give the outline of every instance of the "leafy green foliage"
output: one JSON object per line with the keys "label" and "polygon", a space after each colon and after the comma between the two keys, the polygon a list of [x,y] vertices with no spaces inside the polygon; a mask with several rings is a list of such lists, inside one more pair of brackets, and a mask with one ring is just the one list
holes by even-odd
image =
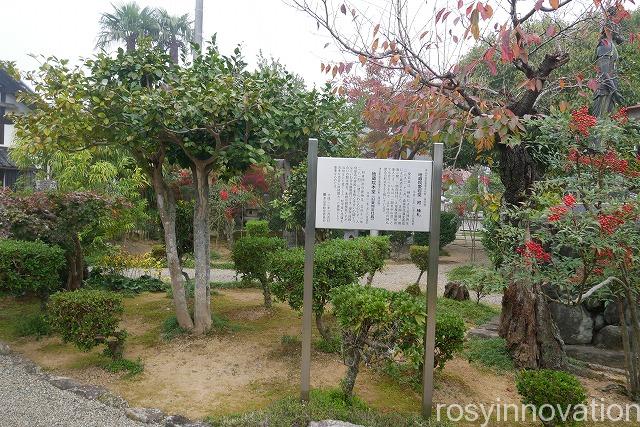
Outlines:
{"label": "leafy green foliage", "polygon": [[113,373],[126,372],[125,378],[130,378],[139,374],[143,372],[144,366],[141,359],[139,358],[135,361],[122,358],[122,359],[111,360],[104,364],[103,366],[106,371]]}
{"label": "leafy green foliage", "polygon": [[[542,369],[540,370],[532,370],[522,371],[517,377],[516,382],[516,386],[524,404],[530,404],[535,406],[541,413],[544,418],[550,419],[553,413],[556,417],[551,421],[556,425],[564,425],[560,415],[560,411],[566,412],[569,405],[573,411],[576,409],[576,405],[584,404],[586,400],[587,396],[585,388],[575,376],[567,372]],[[543,407],[543,405],[550,405],[554,408]],[[571,421],[571,415],[567,418]]]}
{"label": "leafy green foliage", "polygon": [[93,289],[100,289],[117,292],[121,292],[134,294],[138,294],[142,292],[165,292],[169,287],[166,283],[159,279],[146,275],[135,278],[131,278],[115,273],[104,273],[98,268],[94,268],[91,272],[90,278],[85,281],[85,287]]}
{"label": "leafy green foliage", "polygon": [[462,284],[472,291],[476,293],[476,302],[479,303],[482,298],[490,294],[501,293],[504,289],[506,285],[501,275],[493,269],[477,265],[470,264],[453,268],[447,274],[448,280]]}
{"label": "leafy green foliage", "polygon": [[409,249],[411,260],[416,266],[420,272],[416,282],[417,285],[424,272],[428,270],[429,266],[429,247],[427,246],[411,245]]}
{"label": "leafy green foliage", "polygon": [[428,427],[426,426],[437,427],[444,424],[426,421],[416,414],[388,413],[378,412],[366,406],[367,405],[355,396],[347,401],[340,390],[311,390],[310,401],[302,403],[297,395],[277,401],[265,409],[248,413],[207,419],[214,427],[242,427],[259,425],[267,423],[273,427],[306,426],[312,421],[329,419],[338,420],[371,427]]}
{"label": "leafy green foliage", "polygon": [[503,338],[481,339],[474,338],[467,341],[463,355],[471,362],[475,362],[498,371],[512,371],[514,368],[514,364],[506,347],[506,342]]}
{"label": "leafy green foliage", "polygon": [[63,250],[56,246],[52,246],[39,242],[32,242],[16,240],[0,239],[0,291],[15,295],[32,294],[44,298],[50,293],[62,288],[61,272],[66,264]]}
{"label": "leafy green foliage", "polygon": [[499,314],[500,312],[499,308],[494,307],[484,304],[476,304],[475,302],[467,300],[465,301],[458,301],[447,298],[438,298],[437,303],[437,311],[441,313],[445,312],[450,313],[454,313],[462,317],[463,320],[468,324],[476,326],[487,322]]}
{"label": "leafy green foliage", "polygon": [[[455,213],[449,212],[441,212],[440,221],[440,233],[439,244],[440,250],[455,240],[456,234],[460,226],[460,219]],[[414,235],[414,244],[422,246],[428,246],[429,244],[430,232],[416,232]]]}
{"label": "leafy green foliage", "polygon": [[51,326],[45,314],[37,313],[38,314],[29,315],[18,319],[14,326],[15,330],[15,335],[19,337],[35,336],[38,339],[45,336],[49,336],[51,333]]}
{"label": "leafy green foliage", "polygon": [[259,281],[263,289],[265,300],[265,306],[271,307],[270,289],[273,276],[271,258],[274,253],[285,248],[287,243],[282,239],[275,237],[255,237],[253,234],[238,240],[234,245],[232,252],[232,256],[237,272],[243,275],[243,281]]}
{"label": "leafy green foliage", "polygon": [[122,315],[124,311],[122,297],[115,293],[99,290],[80,290],[71,292],[59,292],[51,296],[48,306],[48,311],[54,330],[60,334],[65,342],[73,342],[80,350],[87,351],[104,342],[114,358],[118,358],[118,353],[114,354],[113,350],[121,350],[127,332],[117,330]]}
{"label": "leafy green foliage", "polygon": [[[331,292],[331,301],[334,307],[334,313],[343,332],[343,345],[359,346],[358,351],[370,353],[369,362],[377,358],[385,358],[400,353],[415,369],[421,369],[424,351],[424,334],[426,307],[424,299],[414,297],[404,292],[394,292],[379,288],[363,287],[356,284],[337,288]],[[436,345],[435,366],[441,368],[461,349],[464,339],[465,327],[462,318],[454,313],[437,313],[436,328]],[[369,346],[368,342],[376,342],[376,346]],[[345,333],[349,339],[345,339]]]}
{"label": "leafy green foliage", "polygon": [[[366,273],[366,266],[357,245],[348,240],[337,239],[324,242],[316,246],[314,258],[313,308],[315,313],[324,314],[326,304],[329,302],[331,289],[341,286],[356,283],[360,277]],[[304,253],[302,249],[291,249],[275,253],[272,260],[272,270],[276,280],[273,286],[274,295],[279,299],[288,303],[295,311],[302,308],[304,272]]]}
{"label": "leafy green foliage", "polygon": [[249,220],[245,225],[245,229],[247,236],[252,237],[269,237],[270,231],[269,225],[268,221],[262,220]]}

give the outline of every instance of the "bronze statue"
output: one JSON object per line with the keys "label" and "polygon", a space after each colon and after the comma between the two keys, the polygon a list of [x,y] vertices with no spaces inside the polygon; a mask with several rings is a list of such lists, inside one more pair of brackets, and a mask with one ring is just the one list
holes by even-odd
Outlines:
{"label": "bronze statue", "polygon": [[613,109],[615,104],[622,105],[623,99],[619,91],[619,83],[616,64],[619,58],[617,48],[617,44],[623,43],[623,39],[619,33],[619,25],[613,22],[613,17],[616,13],[617,9],[613,7],[605,12],[605,20],[596,50],[596,66],[598,74],[598,87],[595,93],[593,101],[592,114],[597,117],[601,117],[609,114]]}

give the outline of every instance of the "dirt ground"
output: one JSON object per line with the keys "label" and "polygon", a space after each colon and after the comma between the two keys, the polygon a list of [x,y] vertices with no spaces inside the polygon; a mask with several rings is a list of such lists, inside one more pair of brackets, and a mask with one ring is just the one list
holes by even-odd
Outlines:
{"label": "dirt ground", "polygon": [[[146,294],[126,299],[126,309],[122,326],[130,332],[125,357],[135,360],[139,358],[144,364],[144,373],[128,380],[120,374],[110,374],[98,366],[102,358],[98,350],[83,353],[53,337],[39,340],[19,339],[13,343],[15,348],[47,369],[91,383],[102,385],[126,398],[132,406],[158,407],[170,413],[180,413],[195,418],[241,412],[261,408],[280,398],[297,392],[299,377],[299,344],[283,344],[283,335],[298,337],[302,328],[299,314],[278,303],[271,312],[262,307],[261,291],[250,289],[223,290],[213,296],[213,312],[229,320],[231,326],[229,331],[218,331],[205,337],[196,339],[178,338],[166,343],[160,336],[162,321],[172,314],[171,301],[163,294]],[[435,403],[493,403],[498,398],[503,402],[519,403],[513,373],[497,373],[457,357],[436,375]],[[420,396],[417,392],[380,373],[364,368],[357,381],[356,394],[373,407],[386,411],[406,412],[420,410]],[[345,369],[338,355],[313,352],[312,387],[337,387]],[[619,402],[625,398],[603,391],[607,381],[584,380],[591,396]]]}

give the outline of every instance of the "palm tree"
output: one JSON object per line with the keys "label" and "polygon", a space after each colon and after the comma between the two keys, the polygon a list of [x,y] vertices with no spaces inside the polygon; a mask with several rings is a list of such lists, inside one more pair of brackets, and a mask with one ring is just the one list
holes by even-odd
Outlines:
{"label": "palm tree", "polygon": [[112,13],[103,13],[100,19],[100,31],[97,42],[96,47],[100,48],[104,48],[113,43],[125,42],[127,52],[133,51],[140,37],[150,37],[155,40],[158,36],[159,30],[159,26],[155,16],[154,10],[147,7],[141,8],[135,1],[117,6],[113,5],[114,9]]}
{"label": "palm tree", "polygon": [[169,15],[165,9],[156,9],[155,14],[159,28],[158,45],[168,51],[173,61],[178,64],[179,58],[179,52],[186,53],[188,52],[187,48],[193,37],[192,22],[188,14],[177,16]]}

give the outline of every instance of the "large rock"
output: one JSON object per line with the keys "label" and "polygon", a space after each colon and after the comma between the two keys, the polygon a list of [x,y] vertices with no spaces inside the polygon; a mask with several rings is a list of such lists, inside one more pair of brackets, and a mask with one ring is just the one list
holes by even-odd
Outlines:
{"label": "large rock", "polygon": [[590,312],[595,314],[600,313],[604,310],[605,306],[605,302],[603,300],[599,300],[595,298],[587,298],[586,300],[582,302],[582,305]]}
{"label": "large rock", "polygon": [[622,349],[622,337],[621,333],[620,326],[611,325],[607,325],[594,334],[593,344],[597,347],[612,350],[618,350]]}
{"label": "large rock", "polygon": [[459,301],[466,300],[470,300],[468,289],[463,285],[459,283],[453,282],[448,282],[445,287],[444,293],[444,297],[447,298]]}
{"label": "large rock", "polygon": [[594,331],[598,331],[604,327],[605,325],[604,315],[601,313],[599,314],[597,314],[594,318]]}
{"label": "large rock", "polygon": [[550,308],[552,315],[559,329],[561,337],[566,344],[587,344],[591,343],[593,336],[593,329],[594,323],[592,318],[588,311],[581,305],[575,306],[568,306],[563,304],[552,302]]}
{"label": "large rock", "polygon": [[0,355],[8,355],[11,353],[11,349],[10,348],[7,344],[0,342]]}
{"label": "large rock", "polygon": [[608,350],[589,345],[566,345],[565,350],[568,356],[585,362],[598,364],[615,368],[623,369],[625,366],[624,352],[617,350]]}

